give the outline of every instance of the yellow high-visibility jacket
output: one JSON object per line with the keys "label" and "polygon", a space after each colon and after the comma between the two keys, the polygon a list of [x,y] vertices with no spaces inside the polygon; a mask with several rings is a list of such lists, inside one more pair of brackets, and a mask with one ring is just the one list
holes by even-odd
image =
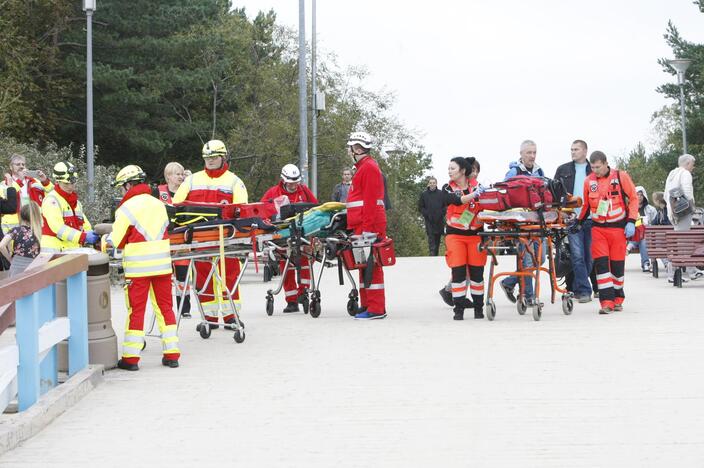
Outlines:
{"label": "yellow high-visibility jacket", "polygon": [[130,189],[115,214],[115,220],[110,238],[112,244],[119,248],[123,248],[123,267],[126,278],[168,275],[172,274],[172,268],[170,252],[170,243],[167,230],[169,221],[165,206],[161,201],[151,196],[149,187],[145,184],[141,184]]}
{"label": "yellow high-visibility jacket", "polygon": [[92,229],[91,224],[85,216],[79,200],[73,210],[67,200],[54,189],[47,195],[42,204],[42,214],[43,220],[41,246],[41,253],[57,253],[65,250],[79,247],[85,239],[86,232]]}
{"label": "yellow high-visibility jacket", "polygon": [[[21,207],[27,204],[30,200],[35,201],[40,207],[46,195],[54,189],[53,183],[48,178],[45,185],[38,180],[30,177],[26,177],[22,187],[14,178],[12,185],[17,191],[18,205],[17,213],[11,214],[3,215],[1,228],[4,233],[19,225],[19,211]],[[0,190],[4,199],[8,185],[3,181],[0,185]]]}

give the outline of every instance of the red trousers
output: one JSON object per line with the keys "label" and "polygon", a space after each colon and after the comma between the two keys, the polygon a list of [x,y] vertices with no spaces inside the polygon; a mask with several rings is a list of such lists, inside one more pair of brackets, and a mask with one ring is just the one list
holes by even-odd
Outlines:
{"label": "red trousers", "polygon": [[[364,280],[364,274],[365,270],[359,270],[359,283],[360,303],[361,307],[366,307],[368,312],[378,314],[386,313],[385,302],[384,277],[382,266],[375,264],[373,268],[371,283],[368,287],[365,287]],[[386,226],[385,223],[374,228],[378,239],[382,239],[386,237]],[[362,234],[361,228],[355,229],[355,234]]]}
{"label": "red trousers", "polygon": [[600,227],[595,225],[592,229],[592,254],[599,292],[599,299],[602,307],[614,308],[614,305],[622,304],[625,298],[625,294],[623,289],[624,279],[626,248],[627,242],[623,227]]}
{"label": "red trousers", "polygon": [[[241,270],[239,260],[231,258],[226,258],[224,276],[220,270],[220,263],[218,260],[215,265],[210,261],[198,261],[194,262],[196,271],[196,287],[199,292],[198,298],[202,306],[206,320],[210,322],[218,322],[218,312],[222,310],[223,320],[226,323],[234,319],[234,311],[230,308],[227,292],[219,280],[216,280],[214,271],[206,285],[206,280],[212,269],[216,268],[225,281],[227,288],[232,289]],[[239,288],[237,288],[232,295],[234,301],[239,304]]]}
{"label": "red trousers", "polygon": [[171,274],[155,276],[132,278],[126,280],[126,292],[127,320],[123,345],[122,360],[128,363],[139,363],[140,354],[144,344],[144,319],[147,300],[151,298],[153,309],[161,332],[163,352],[164,357],[174,360],[179,360],[180,354],[175,317],[172,308],[172,291]]}
{"label": "red trousers", "polygon": [[[311,268],[309,259],[301,256],[300,263],[300,284],[297,284],[296,278],[297,272],[295,267],[292,261],[289,265],[289,269],[285,274],[283,286],[285,293],[286,302],[296,302],[299,296],[303,293],[306,288],[310,288],[311,284]],[[285,259],[280,262],[280,269],[282,272],[285,265]]]}

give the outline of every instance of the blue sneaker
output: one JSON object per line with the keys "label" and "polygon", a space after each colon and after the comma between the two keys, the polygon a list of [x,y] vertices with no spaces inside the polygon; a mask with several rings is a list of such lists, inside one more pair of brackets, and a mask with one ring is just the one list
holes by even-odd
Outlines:
{"label": "blue sneaker", "polygon": [[359,320],[368,320],[383,319],[386,317],[386,313],[377,314],[372,312],[366,311],[359,313],[354,316],[354,319]]}

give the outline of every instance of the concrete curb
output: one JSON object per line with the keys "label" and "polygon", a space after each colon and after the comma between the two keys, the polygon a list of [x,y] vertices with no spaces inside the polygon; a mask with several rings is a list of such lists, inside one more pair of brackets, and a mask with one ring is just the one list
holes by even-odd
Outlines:
{"label": "concrete curb", "polygon": [[21,413],[10,415],[0,415],[0,456],[16,447],[40,432],[55,419],[78,402],[94,388],[104,381],[104,370],[103,365],[90,365],[62,384],[51,390],[44,395],[29,409]]}

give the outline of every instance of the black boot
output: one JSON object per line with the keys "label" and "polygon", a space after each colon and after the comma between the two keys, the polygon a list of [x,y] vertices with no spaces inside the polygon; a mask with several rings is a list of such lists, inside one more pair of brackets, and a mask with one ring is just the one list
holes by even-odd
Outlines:
{"label": "black boot", "polygon": [[474,309],[474,318],[477,319],[482,319],[484,318],[483,307],[481,306],[475,306]]}
{"label": "black boot", "polygon": [[288,302],[286,307],[283,309],[283,313],[288,313],[299,312],[299,307],[297,302]]}
{"label": "black boot", "polygon": [[139,369],[138,364],[131,364],[126,362],[121,359],[117,361],[117,367],[124,370],[131,371],[138,371]]}
{"label": "black boot", "polygon": [[455,306],[453,310],[454,310],[454,313],[453,320],[463,320],[464,318],[464,309],[463,307]]}
{"label": "black boot", "polygon": [[168,367],[172,368],[176,368],[180,366],[178,360],[168,359],[164,356],[162,359],[162,365]]}

